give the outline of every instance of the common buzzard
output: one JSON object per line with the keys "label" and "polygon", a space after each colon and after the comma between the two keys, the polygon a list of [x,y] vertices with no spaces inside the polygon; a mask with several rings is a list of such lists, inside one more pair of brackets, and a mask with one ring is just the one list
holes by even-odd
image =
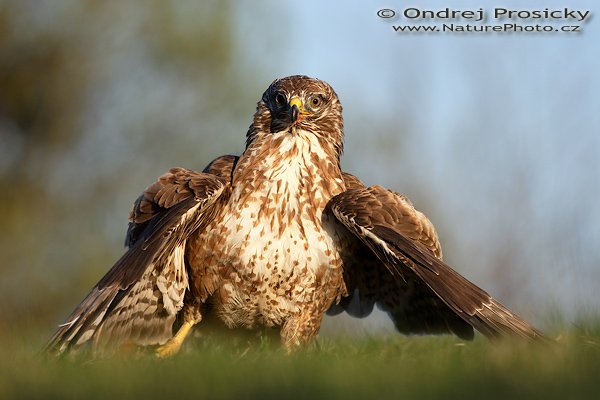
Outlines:
{"label": "common buzzard", "polygon": [[473,338],[473,327],[491,339],[508,334],[533,339],[542,337],[541,333],[443,262],[440,244],[432,223],[402,195],[379,186],[365,187],[360,180],[340,169],[340,158],[343,147],[342,107],[336,93],[326,82],[304,76],[292,76],[274,81],[263,94],[246,137],[246,148],[241,156],[218,156],[201,172],[174,167],[146,189],[134,203],[126,238],[128,249],[59,328],[47,345],[48,351],[58,354],[86,347],[95,350],[114,350],[126,345],[158,345],[157,353],[162,357],[177,352],[191,328],[211,312],[230,328],[279,327],[283,346],[291,350],[311,341],[318,333],[324,314],[344,312],[360,317],[370,314],[375,304],[388,313],[399,332],[407,334],[452,333],[466,339]]}

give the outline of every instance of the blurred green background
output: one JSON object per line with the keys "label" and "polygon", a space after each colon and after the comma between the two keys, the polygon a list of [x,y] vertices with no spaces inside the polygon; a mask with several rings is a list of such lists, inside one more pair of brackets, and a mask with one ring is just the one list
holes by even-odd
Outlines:
{"label": "blurred green background", "polygon": [[[308,74],[328,81],[340,96],[345,112],[346,144],[343,166],[369,184],[380,184],[408,195],[437,225],[448,263],[544,329],[554,323],[583,325],[598,318],[600,273],[600,82],[599,22],[594,18],[583,26],[581,34],[537,34],[411,35],[394,33],[390,22],[377,18],[376,10],[403,6],[370,1],[321,2],[231,1],[21,1],[0,0],[0,343],[26,334],[33,346],[41,346],[54,329],[122,253],[128,213],[134,199],[153,180],[173,165],[200,169],[215,156],[228,153],[240,154],[257,100],[273,79],[292,74]],[[384,316],[377,314],[365,321],[350,321],[342,316],[326,320],[324,332],[387,332],[392,328]],[[483,2],[448,0],[442,7],[477,10]],[[571,7],[595,11],[593,1],[572,1]],[[440,8],[439,1],[419,1],[419,7]],[[547,0],[542,7],[565,7],[562,2]],[[502,6],[523,8],[522,2],[506,1]]]}

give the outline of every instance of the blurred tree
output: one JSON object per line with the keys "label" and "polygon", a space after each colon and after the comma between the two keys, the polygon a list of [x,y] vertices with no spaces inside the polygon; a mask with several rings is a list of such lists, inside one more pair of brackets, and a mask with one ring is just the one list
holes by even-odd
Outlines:
{"label": "blurred tree", "polygon": [[[246,127],[250,113],[235,113],[243,107],[232,101],[231,92],[240,95],[239,104],[249,104],[239,83],[242,79],[235,63],[230,1],[197,2],[193,1],[166,2],[157,0],[141,3],[135,1],[107,2],[89,1],[42,2],[0,1],[0,208],[3,215],[0,252],[3,256],[0,266],[0,336],[25,327],[53,325],[73,306],[73,297],[81,296],[121,253],[115,231],[125,230],[128,207],[138,193],[168,167],[181,164],[200,169],[222,146],[236,150],[222,130],[230,128],[237,143],[241,143],[238,125]],[[197,147],[198,135],[204,135],[201,148]],[[242,116],[243,123],[232,117],[231,112]],[[40,339],[51,332],[41,329]]]}

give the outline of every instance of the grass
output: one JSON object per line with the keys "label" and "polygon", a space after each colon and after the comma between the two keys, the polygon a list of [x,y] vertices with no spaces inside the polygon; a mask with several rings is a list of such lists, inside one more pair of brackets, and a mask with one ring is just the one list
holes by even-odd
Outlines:
{"label": "grass", "polygon": [[194,339],[180,355],[168,360],[158,360],[151,356],[90,361],[48,360],[38,356],[25,344],[3,345],[0,351],[0,398],[58,398],[62,399],[153,398],[291,398],[331,399],[369,398],[446,399],[461,398],[510,399],[527,398],[562,399],[595,398],[600,388],[600,330],[571,329],[562,333],[553,345],[507,342],[491,343],[481,337],[466,343],[451,337],[404,337],[399,335],[358,339],[342,338],[320,339],[317,348],[286,356],[278,346],[267,341],[249,346],[245,341],[229,342],[211,337]]}

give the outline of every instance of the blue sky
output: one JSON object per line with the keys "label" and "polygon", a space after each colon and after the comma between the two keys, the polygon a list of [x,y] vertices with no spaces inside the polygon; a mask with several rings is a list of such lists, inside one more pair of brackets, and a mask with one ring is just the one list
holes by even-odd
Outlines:
{"label": "blue sky", "polygon": [[[410,195],[440,227],[448,261],[510,304],[520,305],[533,315],[537,310],[558,308],[573,317],[577,310],[597,311],[600,302],[594,293],[600,282],[599,224],[600,218],[600,79],[600,28],[594,3],[582,1],[504,1],[495,5],[482,1],[434,1],[364,1],[326,2],[308,1],[287,5],[277,2],[260,2],[258,15],[248,3],[235,11],[237,33],[242,49],[242,62],[263,70],[256,89],[275,77],[298,73],[320,77],[335,86],[345,108],[346,148],[343,165],[369,183],[379,183]],[[517,10],[558,9],[590,10],[593,16],[581,26],[582,34],[449,34],[397,34],[391,26],[403,20],[383,21],[375,15],[379,8],[401,10],[409,5],[423,9],[493,10],[494,6]],[[573,24],[568,22],[517,21],[522,24],[532,23]],[[278,19],[278,24],[263,23],[264,19]],[[500,259],[512,264],[502,270]]]}

